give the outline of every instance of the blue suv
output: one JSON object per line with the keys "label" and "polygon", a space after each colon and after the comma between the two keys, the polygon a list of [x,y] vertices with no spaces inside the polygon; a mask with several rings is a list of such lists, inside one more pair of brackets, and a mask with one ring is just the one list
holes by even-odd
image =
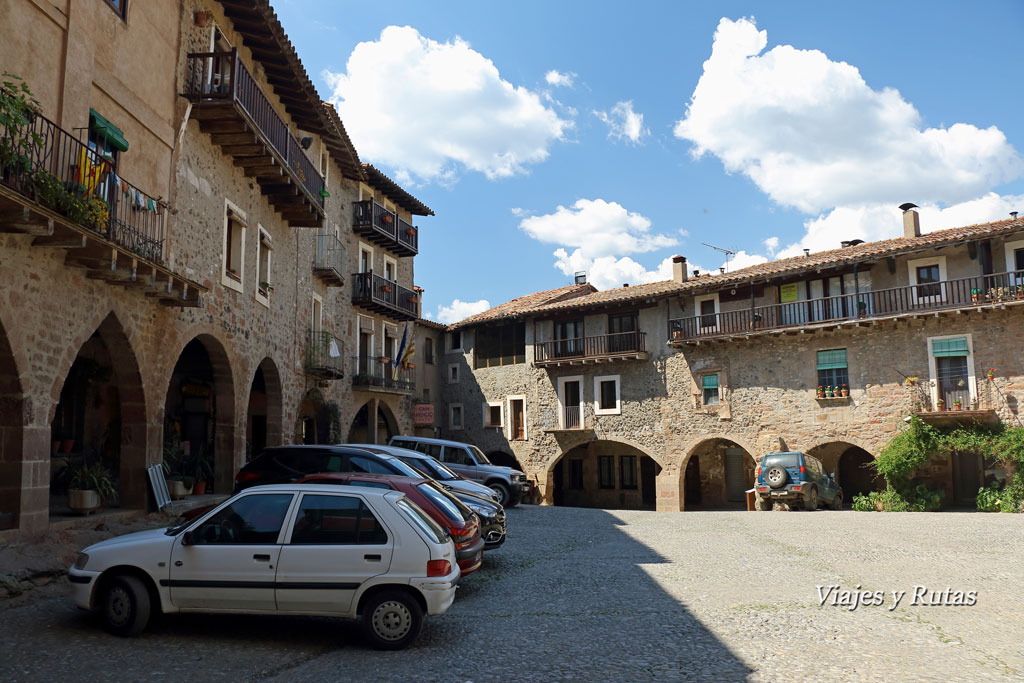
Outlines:
{"label": "blue suv", "polygon": [[756,471],[756,489],[757,509],[764,511],[771,510],[776,501],[786,503],[791,507],[800,506],[809,511],[816,510],[821,503],[828,503],[834,511],[842,508],[842,490],[835,481],[833,473],[826,473],[821,462],[817,458],[798,452],[780,452],[765,455]]}

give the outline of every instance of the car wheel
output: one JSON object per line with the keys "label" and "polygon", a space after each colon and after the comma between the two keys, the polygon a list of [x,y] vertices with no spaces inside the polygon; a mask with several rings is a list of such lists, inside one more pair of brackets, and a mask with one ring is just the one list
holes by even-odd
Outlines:
{"label": "car wheel", "polygon": [[818,504],[818,494],[816,488],[812,487],[807,496],[805,500],[804,508],[808,511],[816,511]]}
{"label": "car wheel", "polygon": [[405,648],[417,637],[423,625],[423,610],[415,599],[409,594],[397,591],[384,591],[371,597],[364,606],[362,617],[362,624],[365,635],[375,648],[386,650],[396,650]]}
{"label": "car wheel", "polygon": [[784,486],[788,478],[785,468],[778,466],[772,466],[764,474],[765,479],[771,488],[775,488],[776,489]]}
{"label": "car wheel", "polygon": [[142,632],[149,620],[151,607],[149,593],[141,580],[133,576],[120,575],[114,577],[107,582],[101,597],[100,610],[103,621],[108,631],[116,635],[125,636],[135,636]]}
{"label": "car wheel", "polygon": [[494,482],[487,485],[499,496],[497,502],[504,507],[512,507],[511,497],[510,492],[507,486],[500,482]]}
{"label": "car wheel", "polygon": [[842,498],[842,494],[838,493],[834,497],[831,506],[833,510],[842,510],[843,503]]}

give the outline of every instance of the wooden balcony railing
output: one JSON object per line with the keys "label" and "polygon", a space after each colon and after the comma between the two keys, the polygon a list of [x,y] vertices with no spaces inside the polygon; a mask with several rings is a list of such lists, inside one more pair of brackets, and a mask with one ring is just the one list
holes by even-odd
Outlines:
{"label": "wooden balcony railing", "polygon": [[313,272],[330,286],[344,286],[344,249],[340,240],[332,233],[321,233],[316,236],[316,250],[313,267]]}
{"label": "wooden balcony railing", "polygon": [[609,359],[619,356],[639,355],[646,352],[645,344],[646,336],[645,332],[634,331],[602,335],[540,342],[535,344],[535,363],[544,363],[573,360],[594,360]]}
{"label": "wooden balcony railing", "polygon": [[310,339],[305,351],[304,366],[304,371],[308,375],[326,379],[338,379],[344,376],[343,342],[327,332],[318,330],[310,332]]}
{"label": "wooden balcony railing", "polygon": [[383,363],[379,357],[368,357],[358,356],[353,358],[353,386],[379,387],[403,390],[415,390],[415,371],[412,367],[404,369],[393,365],[394,359],[387,358]]}
{"label": "wooden balcony railing", "polygon": [[353,303],[367,309],[377,311],[402,320],[412,320],[419,317],[419,298],[416,292],[374,273],[358,273],[353,275]]}
{"label": "wooden balcony railing", "polygon": [[414,226],[372,199],[354,203],[354,226],[357,232],[364,235],[376,243],[404,257],[418,254],[418,229]]}
{"label": "wooden balcony railing", "polygon": [[849,320],[880,318],[917,312],[961,308],[1024,299],[1024,271],[1012,271],[910,286],[848,294],[821,298],[669,320],[669,342],[747,334],[766,330],[788,328]]}

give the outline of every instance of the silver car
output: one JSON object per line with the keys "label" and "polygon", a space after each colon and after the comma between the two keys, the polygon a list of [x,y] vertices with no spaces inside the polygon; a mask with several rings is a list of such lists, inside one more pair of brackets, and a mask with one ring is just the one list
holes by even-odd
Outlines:
{"label": "silver car", "polygon": [[498,493],[489,487],[461,476],[432,456],[417,451],[395,446],[375,446],[437,481],[446,487],[454,490],[484,497],[488,499],[500,502]]}

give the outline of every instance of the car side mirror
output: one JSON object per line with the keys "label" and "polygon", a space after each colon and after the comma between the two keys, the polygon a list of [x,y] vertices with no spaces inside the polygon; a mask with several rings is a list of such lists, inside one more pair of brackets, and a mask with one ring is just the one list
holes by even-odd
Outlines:
{"label": "car side mirror", "polygon": [[183,534],[181,542],[182,546],[190,546],[195,544],[194,536],[192,531],[187,531]]}

